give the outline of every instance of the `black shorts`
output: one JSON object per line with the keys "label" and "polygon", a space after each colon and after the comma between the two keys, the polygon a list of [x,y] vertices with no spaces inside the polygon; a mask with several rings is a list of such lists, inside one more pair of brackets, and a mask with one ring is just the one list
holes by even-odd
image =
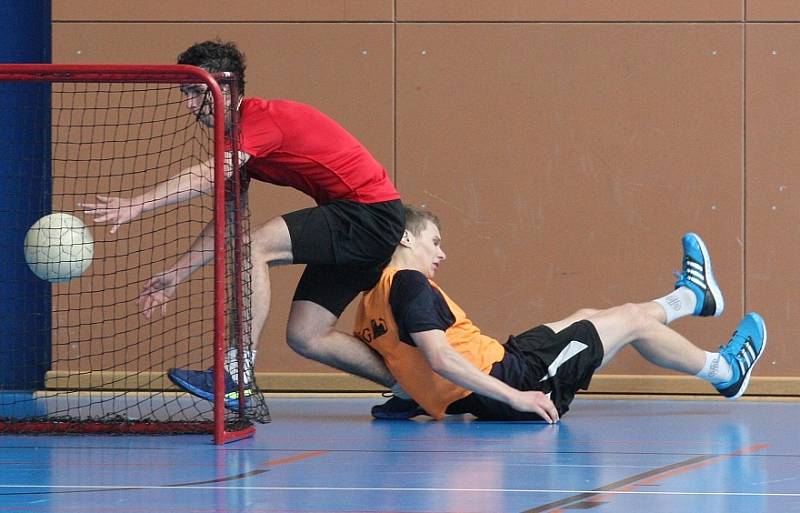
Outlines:
{"label": "black shorts", "polygon": [[[556,333],[548,327],[542,325],[510,338],[505,345],[506,356],[492,367],[490,375],[520,390],[537,390],[549,395],[561,416],[567,412],[576,392],[580,389],[587,389],[594,372],[602,363],[604,352],[603,345],[593,324],[587,320],[581,320]],[[471,413],[480,418],[499,420],[542,420],[538,414],[515,410],[505,403],[477,394],[471,395],[452,404],[448,409],[448,413]]]}
{"label": "black shorts", "polygon": [[400,200],[368,204],[339,200],[327,204],[290,213],[283,216],[290,233],[294,263],[308,264],[298,284],[293,300],[311,301],[322,306],[338,317],[344,309],[360,292],[370,289],[376,284],[402,236],[405,227],[404,208]]}

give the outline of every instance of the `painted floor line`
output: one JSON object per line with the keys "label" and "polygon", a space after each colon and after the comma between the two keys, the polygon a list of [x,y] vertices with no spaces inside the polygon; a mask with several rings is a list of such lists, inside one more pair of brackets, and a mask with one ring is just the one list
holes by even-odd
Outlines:
{"label": "painted floor line", "polygon": [[[239,490],[262,491],[314,491],[347,492],[362,491],[433,492],[484,493],[557,494],[574,494],[591,493],[596,494],[598,490],[560,489],[491,488],[451,488],[429,487],[341,487],[311,486],[186,486],[110,485],[30,485],[20,484],[14,485],[0,484],[0,490],[37,489],[72,489],[95,490],[110,490],[122,488],[148,490]],[[800,497],[800,491],[779,493],[710,491],[689,491],[609,490],[601,493],[613,495],[674,496],[721,496],[744,497]]]}

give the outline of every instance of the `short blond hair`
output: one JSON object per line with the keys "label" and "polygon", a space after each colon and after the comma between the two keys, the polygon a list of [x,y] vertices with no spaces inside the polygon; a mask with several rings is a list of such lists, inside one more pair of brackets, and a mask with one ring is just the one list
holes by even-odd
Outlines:
{"label": "short blond hair", "polygon": [[423,209],[416,206],[407,204],[405,207],[405,226],[408,231],[417,236],[426,228],[426,222],[432,222],[441,232],[441,224],[439,218],[431,212]]}

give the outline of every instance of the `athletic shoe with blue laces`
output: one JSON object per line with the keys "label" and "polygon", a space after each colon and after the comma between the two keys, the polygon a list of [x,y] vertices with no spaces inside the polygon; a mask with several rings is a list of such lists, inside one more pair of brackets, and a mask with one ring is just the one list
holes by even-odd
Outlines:
{"label": "athletic shoe with blue laces", "polygon": [[[203,399],[214,402],[214,371],[211,369],[204,371],[198,371],[174,368],[169,370],[167,374],[169,379],[176,385],[187,392]],[[224,381],[225,383],[225,397],[224,403],[226,408],[239,411],[239,395],[238,386],[229,373],[225,371]],[[249,385],[244,385],[244,408],[250,408],[250,397],[253,393],[253,388]]]}
{"label": "athletic shoe with blue laces", "polygon": [[423,408],[418,405],[413,399],[404,399],[394,396],[383,404],[373,406],[371,410],[372,416],[377,419],[392,420],[401,420],[410,419],[417,416],[426,414]]}
{"label": "athletic shoe with blue laces", "polygon": [[720,354],[731,365],[733,376],[730,381],[713,385],[721,394],[730,399],[736,399],[743,395],[748,385],[752,369],[763,353],[767,340],[767,330],[763,319],[759,314],[751,312],[747,314],[739,324],[734,332],[730,341],[721,349]]}
{"label": "athletic shoe with blue laces", "polygon": [[687,287],[693,292],[697,300],[694,312],[694,316],[720,316],[724,310],[724,300],[713,274],[710,256],[704,243],[700,237],[693,233],[687,233],[682,237],[683,251],[683,268],[676,283],[674,288]]}

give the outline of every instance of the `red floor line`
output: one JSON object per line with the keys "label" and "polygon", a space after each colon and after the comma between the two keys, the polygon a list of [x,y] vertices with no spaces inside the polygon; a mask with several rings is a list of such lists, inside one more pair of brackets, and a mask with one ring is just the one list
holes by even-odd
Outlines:
{"label": "red floor line", "polygon": [[310,458],[315,457],[321,456],[329,453],[331,451],[320,450],[315,451],[310,451],[291,456],[284,457],[276,460],[268,461],[263,465],[266,467],[273,467],[290,463],[292,463]]}

